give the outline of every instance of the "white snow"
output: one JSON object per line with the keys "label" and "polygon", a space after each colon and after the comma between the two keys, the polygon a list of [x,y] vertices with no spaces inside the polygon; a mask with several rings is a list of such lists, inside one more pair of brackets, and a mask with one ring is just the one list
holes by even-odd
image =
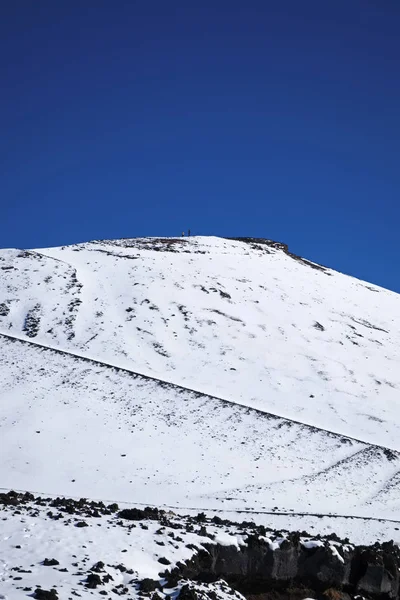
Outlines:
{"label": "white snow", "polygon": [[[2,513],[0,540],[0,589],[7,600],[17,600],[30,596],[37,586],[47,590],[56,588],[61,600],[85,592],[93,593],[100,598],[99,592],[103,590],[109,593],[121,584],[129,587],[129,597],[137,597],[138,590],[136,581],[149,578],[161,581],[160,573],[167,568],[159,562],[159,558],[167,558],[172,566],[191,557],[195,551],[186,546],[200,547],[205,539],[211,544],[210,539],[185,531],[184,520],[172,519],[177,528],[161,527],[158,521],[147,520],[134,523],[127,521],[117,526],[118,518],[105,516],[85,519],[88,527],[76,528],[76,523],[82,520],[79,516],[64,515],[59,521],[47,517],[48,507],[38,507],[36,517],[23,511],[20,515],[7,511]],[[89,571],[99,560],[106,564],[100,575],[111,574],[112,580],[93,591],[84,586]],[[52,566],[43,566],[44,558],[57,560],[59,564]],[[220,600],[225,600],[226,596],[218,594]],[[119,570],[118,565],[122,565],[125,570]],[[210,532],[216,529],[208,526]],[[239,593],[235,598],[241,598]]]}
{"label": "white snow", "polygon": [[1,318],[1,331],[23,335],[23,323],[29,310],[35,309],[41,320],[35,341],[74,351],[238,402],[393,448],[399,448],[399,423],[395,418],[400,377],[399,325],[396,316],[400,307],[399,295],[330,270],[315,270],[272,248],[254,249],[246,243],[216,238],[186,238],[177,242],[178,252],[162,252],[162,245],[149,239],[89,243],[68,247],[39,250],[26,255],[12,250],[1,252],[2,275],[0,297],[10,312]]}
{"label": "white snow", "polygon": [[39,493],[86,497],[132,503],[160,504],[174,507],[289,512],[375,516],[373,497],[377,497],[380,509],[387,517],[400,518],[396,503],[388,502],[382,506],[386,482],[400,469],[400,457],[394,453],[389,461],[383,449],[277,418],[243,407],[123,372],[0,336],[3,379],[0,419],[3,442],[7,452],[2,464],[2,484],[4,488],[15,488]]}
{"label": "white snow", "polygon": [[303,541],[302,544],[306,549],[311,549],[316,548],[323,547],[323,542],[316,540],[310,540],[308,541]]}
{"label": "white snow", "polygon": [[[399,395],[400,383],[400,300],[397,294],[327,269],[316,269],[273,247],[217,238],[198,237],[173,240],[144,239],[97,242],[34,251],[0,250],[0,334],[0,358],[0,432],[3,451],[0,471],[2,488],[140,504],[171,506],[178,510],[198,510],[288,529],[304,528],[312,533],[335,531],[357,543],[399,538],[400,429]],[[145,375],[138,377],[120,368]]]}
{"label": "white snow", "polygon": [[344,563],[344,559],[343,558],[338,551],[338,549],[334,546],[336,545],[330,544],[330,547],[333,555],[337,557],[340,562]]}

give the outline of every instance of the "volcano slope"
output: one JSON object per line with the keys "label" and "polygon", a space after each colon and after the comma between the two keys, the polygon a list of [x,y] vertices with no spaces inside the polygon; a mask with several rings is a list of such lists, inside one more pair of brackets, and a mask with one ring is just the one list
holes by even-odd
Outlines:
{"label": "volcano slope", "polygon": [[334,529],[358,542],[395,538],[400,517],[399,494],[399,328],[395,319],[400,307],[398,295],[291,255],[285,246],[264,240],[235,240],[196,237],[179,239],[155,238],[103,241],[35,251],[5,250],[0,252],[0,366],[1,372],[0,425],[3,453],[0,469],[2,486],[39,493],[89,497],[121,502],[171,506],[182,509],[252,512],[260,523],[291,527],[304,526],[323,532]]}

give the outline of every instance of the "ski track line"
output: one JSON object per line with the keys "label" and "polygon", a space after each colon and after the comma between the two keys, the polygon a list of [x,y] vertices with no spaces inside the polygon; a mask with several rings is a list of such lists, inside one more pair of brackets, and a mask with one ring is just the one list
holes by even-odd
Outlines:
{"label": "ski track line", "polygon": [[[126,506],[140,506],[158,508],[181,511],[206,511],[216,513],[243,514],[252,515],[264,515],[294,517],[309,517],[322,518],[345,519],[353,519],[365,521],[400,524],[400,520],[381,517],[364,516],[348,514],[326,513],[299,512],[283,511],[274,511],[243,509],[231,509],[203,507],[191,507],[175,505],[162,504],[156,505],[152,503],[120,501],[116,499],[101,499],[85,498],[85,500],[108,503],[117,503]],[[22,494],[28,492],[43,499],[65,497],[61,494],[58,494],[28,490],[14,489],[13,487],[12,491]],[[9,492],[10,488],[4,488],[0,487],[0,492]],[[67,497],[74,500],[80,500],[82,497],[74,496]]]}
{"label": "ski track line", "polygon": [[106,362],[67,350],[62,349],[47,345],[14,335],[8,333],[0,332],[0,336],[11,341],[29,345],[43,350],[63,355],[69,356],[76,359],[88,362],[96,366],[112,369],[118,372],[122,372],[135,378],[141,378],[145,380],[152,381],[163,387],[170,387],[191,393],[204,398],[209,398],[217,401],[223,404],[236,406],[258,414],[271,419],[280,420],[295,424],[308,429],[313,432],[323,432],[333,437],[338,437],[362,444],[367,447],[379,449],[392,452],[399,456],[399,451],[382,445],[376,444],[337,432],[306,423],[280,415],[249,406],[241,403],[212,395],[165,380]]}

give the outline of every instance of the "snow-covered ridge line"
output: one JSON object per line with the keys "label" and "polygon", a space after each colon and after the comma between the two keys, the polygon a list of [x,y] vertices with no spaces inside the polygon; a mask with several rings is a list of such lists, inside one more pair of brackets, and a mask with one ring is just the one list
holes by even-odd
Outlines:
{"label": "snow-covered ridge line", "polygon": [[380,449],[389,455],[400,457],[400,452],[394,449],[382,445],[376,444],[337,432],[319,427],[281,415],[248,406],[236,401],[212,395],[201,391],[177,384],[171,381],[165,380],[111,363],[105,362],[83,354],[46,345],[21,337],[0,332],[0,336],[14,342],[25,343],[41,349],[47,351],[65,355],[97,365],[125,373],[135,378],[142,378],[154,382],[163,387],[169,387],[188,392],[206,398],[213,399],[225,404],[231,404],[243,408],[254,413],[262,415],[272,419],[278,419],[290,422],[315,432],[320,431],[332,436],[359,443],[374,448]]}
{"label": "snow-covered ridge line", "polygon": [[253,247],[266,246],[281,251],[291,258],[304,265],[320,271],[330,276],[334,275],[331,269],[319,263],[314,262],[290,251],[288,244],[263,238],[243,237],[229,237],[225,239],[246,243],[249,244]]}

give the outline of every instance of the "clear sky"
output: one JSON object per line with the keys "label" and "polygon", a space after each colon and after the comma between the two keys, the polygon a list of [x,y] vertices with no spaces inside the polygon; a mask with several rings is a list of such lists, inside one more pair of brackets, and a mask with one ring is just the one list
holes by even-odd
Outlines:
{"label": "clear sky", "polygon": [[95,239],[153,235],[178,235],[184,230],[206,235],[267,237],[288,243],[292,251],[342,271],[399,291],[400,143],[400,0],[14,0],[0,4],[0,247],[42,247]]}

